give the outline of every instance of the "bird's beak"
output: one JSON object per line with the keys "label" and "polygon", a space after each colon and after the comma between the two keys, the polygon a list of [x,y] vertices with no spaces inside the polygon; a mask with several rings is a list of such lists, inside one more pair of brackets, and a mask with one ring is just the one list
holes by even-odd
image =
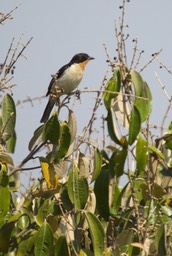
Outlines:
{"label": "bird's beak", "polygon": [[89,60],[94,60],[96,58],[92,57],[89,57]]}

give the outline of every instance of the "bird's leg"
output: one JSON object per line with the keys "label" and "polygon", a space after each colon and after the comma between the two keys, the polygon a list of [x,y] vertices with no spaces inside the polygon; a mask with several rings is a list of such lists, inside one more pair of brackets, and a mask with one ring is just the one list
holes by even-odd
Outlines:
{"label": "bird's leg", "polygon": [[80,90],[76,90],[75,92],[76,96],[76,98],[80,100],[80,94],[81,94]]}

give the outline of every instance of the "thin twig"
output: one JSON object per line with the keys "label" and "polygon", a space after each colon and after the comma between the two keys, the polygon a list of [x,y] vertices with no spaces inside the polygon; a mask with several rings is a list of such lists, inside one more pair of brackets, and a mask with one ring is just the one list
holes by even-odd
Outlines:
{"label": "thin twig", "polygon": [[131,62],[130,66],[130,70],[131,70],[134,64],[135,60],[136,54],[138,50],[137,46],[138,42],[137,38],[135,39],[134,40],[135,43],[134,50]]}
{"label": "thin twig", "polygon": [[162,49],[161,49],[156,53],[152,54],[152,58],[140,69],[139,73],[140,73],[150,64],[156,59],[157,55],[159,55],[162,51]]}
{"label": "thin twig", "polygon": [[9,12],[6,14],[0,13],[1,17],[0,19],[0,23],[2,26],[4,21],[9,19],[13,19],[14,18],[10,15],[22,5],[20,4],[17,6]]}
{"label": "thin twig", "polygon": [[167,92],[165,88],[165,86],[160,79],[157,73],[155,71],[155,78],[156,78],[164,93],[168,100],[169,102],[171,99],[171,98]]}
{"label": "thin twig", "polygon": [[39,146],[36,145],[30,153],[23,159],[21,163],[10,172],[9,176],[10,176],[17,172],[21,170],[21,167],[25,164],[30,160],[31,160],[36,153],[46,144],[46,142],[42,142]]}
{"label": "thin twig", "polygon": [[158,61],[161,66],[161,67],[165,68],[165,69],[168,73],[172,75],[172,70],[169,69],[158,57],[157,55],[156,58],[157,62]]}
{"label": "thin twig", "polygon": [[24,46],[23,44],[23,47],[16,57],[15,56],[16,50],[18,47],[19,46],[16,47],[12,58],[11,57],[11,61],[10,64],[9,64],[7,69],[6,70],[5,74],[8,74],[9,73],[11,69],[17,61],[22,54],[23,52],[30,43],[33,38],[32,36],[27,42]]}

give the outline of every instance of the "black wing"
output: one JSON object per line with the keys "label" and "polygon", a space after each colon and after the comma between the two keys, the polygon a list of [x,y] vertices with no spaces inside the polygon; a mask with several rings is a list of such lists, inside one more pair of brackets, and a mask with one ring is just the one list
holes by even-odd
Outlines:
{"label": "black wing", "polygon": [[55,79],[56,79],[60,78],[66,69],[70,66],[69,63],[60,68],[56,74],[55,73],[56,78],[53,77],[50,82],[49,87],[48,85],[48,90],[46,96],[47,96],[51,93],[51,89],[54,83]]}

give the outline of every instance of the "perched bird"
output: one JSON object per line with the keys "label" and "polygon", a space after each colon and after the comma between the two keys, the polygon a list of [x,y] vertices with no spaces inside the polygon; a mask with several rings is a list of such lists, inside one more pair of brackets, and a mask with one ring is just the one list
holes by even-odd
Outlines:
{"label": "perched bird", "polygon": [[69,63],[65,65],[61,68],[59,70],[53,77],[50,82],[46,96],[50,95],[49,96],[49,100],[45,109],[42,117],[40,121],[41,123],[45,123],[48,119],[52,110],[52,109],[58,98],[62,95],[71,93],[74,89],[76,89],[83,77],[84,71],[86,65],[89,61],[94,59],[94,58],[85,53],[79,53],[74,56]]}

